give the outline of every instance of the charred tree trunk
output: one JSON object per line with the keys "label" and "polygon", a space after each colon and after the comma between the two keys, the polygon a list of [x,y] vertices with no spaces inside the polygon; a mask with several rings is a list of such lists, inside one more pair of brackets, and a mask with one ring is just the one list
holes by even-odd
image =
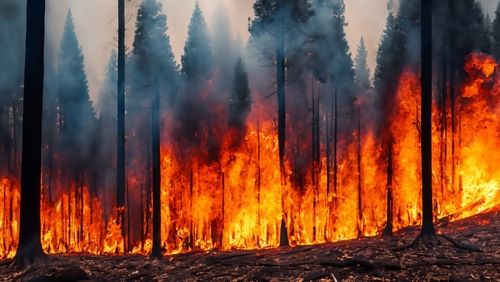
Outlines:
{"label": "charred tree trunk", "polygon": [[126,180],[126,186],[125,184],[126,192],[126,206],[129,207],[129,208],[125,209],[127,210],[127,220],[126,222],[127,232],[126,236],[127,240],[126,248],[124,250],[125,254],[126,253],[130,252],[131,248],[131,228],[130,213],[130,198],[129,183],[127,177]]}
{"label": "charred tree trunk", "polygon": [[153,243],[151,257],[162,258],[161,243],[161,194],[160,187],[161,183],[160,168],[160,121],[159,108],[160,102],[158,85],[153,86],[152,109],[152,149],[153,181]]}
{"label": "charred tree trunk", "polygon": [[333,139],[334,137],[333,144],[333,176],[334,196],[336,202],[337,194],[337,151],[338,119],[338,103],[337,90],[335,90],[334,99],[334,126]]}
{"label": "charred tree trunk", "polygon": [[456,73],[455,60],[456,54],[455,49],[456,35],[456,31],[454,27],[455,21],[455,1],[449,0],[449,36],[450,75],[450,87],[451,127],[452,132],[451,141],[451,152],[452,170],[451,181],[452,191],[455,192],[456,179],[455,148],[456,131],[455,104],[455,83]]}
{"label": "charred tree trunk", "polygon": [[257,235],[258,246],[259,245],[260,247],[260,227],[261,223],[260,212],[261,192],[261,177],[260,156],[260,124],[258,120],[257,123],[257,160],[258,168],[257,166],[258,171],[257,180],[257,188],[258,186],[257,199],[258,205],[257,210],[258,208],[257,215],[257,226],[259,231]]}
{"label": "charred tree trunk", "polygon": [[125,0],[118,0],[118,69],[117,102],[117,168],[117,223],[121,224],[122,238],[125,238],[125,230],[123,222],[125,202],[125,115],[125,46]]}
{"label": "charred tree trunk", "polygon": [[191,164],[190,175],[190,232],[189,245],[192,251],[194,248],[194,233],[193,214],[192,208],[193,200],[193,169]]}
{"label": "charred tree trunk", "polygon": [[41,166],[42,117],[43,99],[44,64],[45,9],[45,0],[27,0],[26,48],[25,53],[23,129],[22,148],[23,148],[21,174],[21,189],[20,218],[19,243],[15,259],[18,264],[25,264],[30,263],[44,256],[41,244],[40,202],[41,198],[40,184]]}
{"label": "charred tree trunk", "polygon": [[141,232],[140,236],[141,240],[141,251],[145,250],[144,249],[145,237],[145,232],[144,234],[145,229],[145,225],[144,223],[145,219],[144,201],[144,189],[142,183],[141,185],[141,202],[140,206],[141,212],[140,220],[141,228]]}
{"label": "charred tree trunk", "polygon": [[277,0],[277,43],[276,48],[277,70],[277,87],[278,109],[278,128],[279,150],[279,155],[280,167],[283,173],[284,158],[285,148],[285,120],[286,116],[285,109],[285,66],[284,43],[284,0]]}
{"label": "charred tree trunk", "polygon": [[387,196],[387,216],[386,225],[383,231],[382,236],[393,236],[393,220],[392,187],[393,168],[392,153],[392,135],[388,144],[388,151],[387,174],[387,182],[386,186]]}
{"label": "charred tree trunk", "polygon": [[421,145],[422,167],[422,209],[423,213],[422,228],[421,232],[413,243],[414,247],[423,244],[431,244],[436,247],[439,244],[437,239],[433,221],[432,180],[432,0],[422,0],[421,13],[421,42],[421,112]]}
{"label": "charred tree trunk", "polygon": [[[447,113],[446,106],[448,86],[447,85],[447,71],[446,52],[447,51],[443,50],[442,63],[442,76],[441,115],[441,132],[440,130],[441,137],[440,167],[440,175],[441,181],[440,185],[441,191],[441,196],[443,200],[445,196],[444,194],[446,183],[446,179],[447,149]],[[446,49],[445,47],[442,49]]]}
{"label": "charred tree trunk", "polygon": [[358,237],[361,237],[363,234],[363,222],[362,197],[362,193],[361,170],[361,116],[360,118],[361,112],[361,105],[358,105],[357,112],[358,118],[357,145],[357,163],[358,185]]}
{"label": "charred tree trunk", "polygon": [[[284,181],[284,165],[285,143],[285,124],[286,120],[285,101],[285,66],[284,43],[284,0],[278,0],[277,5],[277,44],[276,48],[277,68],[277,87],[278,109],[278,131],[279,153],[280,168],[282,181]],[[289,246],[288,235],[286,224],[285,220],[283,219],[280,229],[280,246]],[[285,212],[283,209],[283,218],[285,219]]]}

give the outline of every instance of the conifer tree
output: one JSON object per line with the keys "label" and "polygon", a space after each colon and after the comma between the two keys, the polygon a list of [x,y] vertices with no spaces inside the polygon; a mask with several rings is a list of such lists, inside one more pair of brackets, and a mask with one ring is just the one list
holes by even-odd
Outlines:
{"label": "conifer tree", "polygon": [[335,82],[338,85],[348,87],[354,84],[354,75],[355,75],[353,62],[346,37],[345,28],[347,24],[345,20],[345,5],[343,0],[332,0],[333,22],[333,32],[332,45],[330,48],[337,51],[333,55],[331,66],[332,70],[331,73]]}
{"label": "conifer tree", "polygon": [[238,128],[243,128],[246,118],[248,114],[251,110],[251,92],[250,92],[248,76],[245,70],[245,66],[240,56],[237,61],[236,65],[234,69],[233,90],[231,94],[229,105],[229,125]]}
{"label": "conifer tree", "polygon": [[358,46],[357,53],[355,60],[355,64],[356,80],[357,84],[363,88],[364,89],[368,89],[371,87],[370,78],[370,70],[367,65],[367,52],[365,44],[363,37],[361,37],[360,42]]}
{"label": "conifer tree", "polygon": [[[353,85],[355,73],[354,66],[346,37],[345,28],[347,24],[345,20],[345,5],[343,0],[318,0],[314,2],[314,8],[315,14],[309,23],[310,49],[310,60],[313,73],[316,79],[323,83],[330,80],[335,83],[337,88],[343,93]],[[326,29],[322,26],[332,27]]]}
{"label": "conifer tree", "polygon": [[213,59],[211,44],[208,27],[197,1],[188,27],[188,36],[184,48],[184,53],[181,57],[181,62],[182,66],[181,70],[181,74],[185,76],[189,79],[196,79],[201,78],[206,79],[210,79],[212,75]]}
{"label": "conifer tree", "polygon": [[84,68],[84,57],[76,35],[71,10],[68,10],[65,26],[60,47],[58,75],[58,93],[60,105],[60,113],[62,121],[61,127],[62,137],[62,141],[73,145],[82,150],[84,136],[90,133],[90,129],[96,120],[92,103],[90,99],[88,85],[86,75]]}
{"label": "conifer tree", "polygon": [[407,40],[406,36],[397,22],[397,20],[392,11],[389,11],[384,32],[376,54],[376,66],[374,78],[374,85],[379,94],[383,96],[386,93],[391,93],[396,81],[403,69],[406,62],[407,52],[405,45]]}
{"label": "conifer tree", "polygon": [[170,39],[167,33],[168,29],[167,24],[167,17],[162,11],[162,4],[156,0],[143,0],[140,5],[138,10],[135,34],[131,59],[132,67],[132,74],[130,74],[132,87],[131,102],[133,104],[137,102],[142,103],[149,101],[145,97],[141,97],[141,93],[153,86],[155,84],[160,82],[160,89],[170,89],[169,93],[167,94],[162,91],[163,94],[169,95],[171,100],[175,94],[175,88],[177,80],[179,66],[176,64],[170,43]]}
{"label": "conifer tree", "polygon": [[101,90],[99,107],[100,111],[99,117],[103,117],[104,116],[116,119],[117,86],[118,77],[117,58],[117,53],[115,49],[113,49],[103,74],[105,79],[103,89]]}
{"label": "conifer tree", "polygon": [[492,53],[493,57],[497,60],[500,60],[500,2],[499,2],[495,11],[495,18],[492,23],[491,29],[492,39]]}

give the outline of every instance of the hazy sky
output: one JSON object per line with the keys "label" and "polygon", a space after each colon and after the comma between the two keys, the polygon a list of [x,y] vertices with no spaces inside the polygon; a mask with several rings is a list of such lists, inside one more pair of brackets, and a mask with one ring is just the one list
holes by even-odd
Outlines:
{"label": "hazy sky", "polygon": [[[95,99],[103,78],[102,74],[109,57],[111,50],[116,44],[117,18],[116,20],[117,0],[47,0],[47,31],[52,45],[49,50],[53,55],[57,55],[64,24],[68,9],[71,8],[79,41],[84,53],[91,98]],[[383,31],[387,14],[386,6],[387,0],[345,0],[346,10],[345,18],[347,22],[346,33],[353,59],[361,36],[365,38],[368,54],[368,63],[372,76],[375,66],[375,53]],[[183,48],[187,35],[187,28],[196,0],[160,0],[163,4],[163,11],[167,16],[168,33],[178,63],[183,52]],[[230,20],[233,36],[239,33],[245,42],[249,35],[247,30],[248,18],[253,16],[252,6],[255,0],[199,0],[202,11],[209,26],[215,9],[221,5],[225,6]],[[131,48],[134,32],[135,16],[134,12],[140,0],[132,0],[127,6],[128,16],[126,45]],[[493,20],[498,0],[480,0],[485,9]]]}

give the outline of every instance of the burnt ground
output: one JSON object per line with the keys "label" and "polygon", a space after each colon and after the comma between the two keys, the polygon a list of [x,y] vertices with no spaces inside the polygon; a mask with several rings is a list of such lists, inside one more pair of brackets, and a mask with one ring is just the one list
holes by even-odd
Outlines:
{"label": "burnt ground", "polygon": [[473,245],[480,248],[480,252],[456,248],[440,234],[438,237],[442,244],[436,248],[424,246],[417,249],[409,248],[402,250],[394,250],[412,242],[419,232],[420,227],[411,227],[398,231],[393,238],[370,238],[311,246],[303,246],[292,248],[281,248],[264,250],[199,253],[191,253],[165,257],[161,260],[152,260],[143,256],[94,256],[82,254],[55,255],[27,267],[14,266],[11,259],[0,262],[0,281],[77,281],[87,279],[94,281],[291,281],[474,281],[500,281],[500,213],[490,212],[456,222],[445,224],[438,228],[441,232],[456,239],[460,246],[469,248]]}

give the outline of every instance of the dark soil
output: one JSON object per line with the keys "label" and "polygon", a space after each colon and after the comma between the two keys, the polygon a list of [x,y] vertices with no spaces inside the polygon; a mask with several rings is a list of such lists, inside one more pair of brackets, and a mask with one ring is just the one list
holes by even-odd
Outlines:
{"label": "dark soil", "polygon": [[16,266],[12,260],[0,261],[0,280],[7,281],[115,281],[336,281],[489,281],[500,281],[500,216],[495,212],[488,212],[474,217],[450,223],[441,220],[437,230],[452,239],[453,243],[438,234],[438,240],[442,243],[437,247],[423,246],[417,249],[401,247],[410,244],[419,235],[420,227],[411,227],[395,232],[395,237],[377,237],[311,246],[290,247],[262,250],[221,252],[215,251],[208,253],[196,252],[165,257],[160,260],[152,260],[144,256],[93,256],[85,254],[50,255],[44,260],[25,267]]}

